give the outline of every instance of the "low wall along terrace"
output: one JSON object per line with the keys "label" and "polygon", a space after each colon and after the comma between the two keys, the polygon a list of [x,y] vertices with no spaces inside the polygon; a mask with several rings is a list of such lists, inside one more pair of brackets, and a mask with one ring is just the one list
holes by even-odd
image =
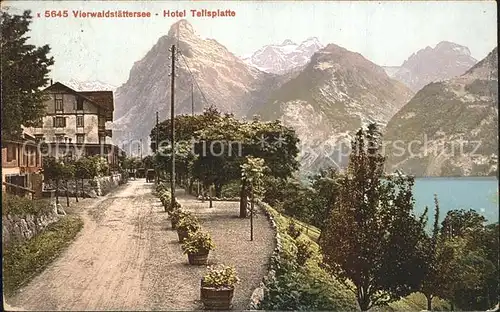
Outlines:
{"label": "low wall along terrace", "polygon": [[[93,179],[75,180],[68,181],[68,190],[69,196],[74,197],[76,190],[76,183],[78,183],[78,196],[87,198],[94,198],[98,196],[102,196],[108,194],[112,190],[122,184],[122,174],[114,174],[110,176],[98,177]],[[61,196],[65,196],[65,186],[64,182],[60,182],[59,195]],[[55,185],[51,183],[47,183],[44,189],[55,189]],[[82,195],[82,184],[83,185],[83,197]]]}
{"label": "low wall along terrace", "polygon": [[55,202],[51,204],[52,210],[41,212],[37,215],[28,213],[20,215],[12,214],[2,215],[2,244],[4,248],[14,243],[19,243],[30,239],[39,233],[50,224],[58,220],[60,215],[64,215],[65,213],[61,208],[56,206]]}

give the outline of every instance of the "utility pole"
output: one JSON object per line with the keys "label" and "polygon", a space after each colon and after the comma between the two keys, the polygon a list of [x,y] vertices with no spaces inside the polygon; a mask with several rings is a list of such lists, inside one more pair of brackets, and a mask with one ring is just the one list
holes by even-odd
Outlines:
{"label": "utility pole", "polygon": [[171,48],[171,109],[170,114],[171,112],[171,123],[170,121],[171,129],[171,148],[172,154],[171,179],[171,207],[175,207],[175,201],[176,203],[175,196],[175,136],[174,129],[175,131],[174,122],[174,106],[175,72],[175,67],[176,47],[174,43]]}
{"label": "utility pole", "polygon": [[142,139],[140,139],[140,156],[141,162],[143,157],[142,150]]}
{"label": "utility pole", "polygon": [[[156,115],[156,135],[155,150],[157,154],[159,151],[159,114],[157,110]],[[155,176],[157,184],[158,182],[159,184],[159,172],[156,172]]]}
{"label": "utility pole", "polygon": [[191,82],[191,104],[192,112],[192,116],[194,116],[194,89],[193,82]]}

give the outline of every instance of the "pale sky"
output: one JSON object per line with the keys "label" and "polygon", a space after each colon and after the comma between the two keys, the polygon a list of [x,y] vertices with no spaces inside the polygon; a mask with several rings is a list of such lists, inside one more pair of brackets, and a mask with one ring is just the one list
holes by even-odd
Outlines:
{"label": "pale sky", "polygon": [[[163,17],[163,10],[187,10],[188,14],[190,9],[230,9],[236,12],[236,17],[185,17],[201,37],[215,39],[236,55],[241,56],[250,54],[267,44],[282,43],[286,38],[298,43],[309,37],[318,37],[322,44],[334,43],[352,51],[357,52],[378,65],[400,65],[413,53],[427,46],[433,47],[440,41],[451,41],[468,47],[473,57],[479,60],[485,57],[497,44],[496,1],[432,1],[413,2],[309,1],[305,2],[295,1],[219,1],[51,1],[2,1],[2,6],[12,6],[11,12],[21,12],[25,9],[31,9],[34,17],[30,34],[32,43],[38,45],[49,44],[55,60],[51,75],[54,80],[98,80],[118,86],[127,81],[132,65],[143,57],[179,18]],[[148,18],[74,18],[71,10],[94,11],[109,10],[150,11],[152,16]],[[69,17],[44,18],[44,10],[68,10]]]}

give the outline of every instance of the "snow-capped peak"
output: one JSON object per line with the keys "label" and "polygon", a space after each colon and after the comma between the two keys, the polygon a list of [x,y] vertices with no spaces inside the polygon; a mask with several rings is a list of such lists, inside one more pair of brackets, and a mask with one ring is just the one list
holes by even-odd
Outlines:
{"label": "snow-capped peak", "polygon": [[323,46],[320,42],[318,38],[316,37],[310,37],[301,43],[301,45],[306,46],[310,46],[312,45],[317,46],[322,48]]}
{"label": "snow-capped peak", "polygon": [[298,45],[289,39],[287,39],[281,44],[282,46],[289,45]]}
{"label": "snow-capped peak", "polygon": [[115,86],[99,80],[95,80],[79,81],[73,78],[66,82],[61,82],[76,91],[115,91],[117,87]]}
{"label": "snow-capped peak", "polygon": [[247,64],[269,73],[281,74],[289,71],[296,67],[305,65],[309,62],[312,55],[323,47],[323,46],[316,37],[311,37],[298,44],[289,39],[284,40],[282,44],[267,45],[256,51],[252,56],[243,58],[243,59]]}

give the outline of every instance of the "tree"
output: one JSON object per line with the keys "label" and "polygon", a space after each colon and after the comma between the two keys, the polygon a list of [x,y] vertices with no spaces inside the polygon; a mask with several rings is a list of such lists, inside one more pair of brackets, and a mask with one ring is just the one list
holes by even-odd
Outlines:
{"label": "tree", "polygon": [[65,183],[65,193],[67,201],[67,205],[69,208],[69,200],[68,185],[68,181],[72,179],[74,179],[76,169],[74,164],[69,160],[65,162],[61,162],[62,169],[61,176]]}
{"label": "tree", "polygon": [[246,182],[250,189],[251,197],[251,216],[250,221],[251,231],[250,240],[253,241],[253,220],[254,208],[255,198],[260,199],[263,193],[262,186],[262,180],[266,167],[264,164],[264,159],[260,158],[255,158],[251,156],[247,156],[245,163],[241,165],[241,179]]}
{"label": "tree", "polygon": [[425,269],[423,242],[425,222],[421,218],[417,219],[413,214],[414,199],[412,194],[413,178],[400,175],[394,176],[384,176],[385,157],[380,152],[381,138],[375,124],[370,124],[366,132],[361,128],[356,134],[352,146],[348,167],[339,182],[339,193],[335,201],[327,226],[321,233],[319,240],[325,262],[335,275],[344,280],[351,280],[354,285],[354,291],[361,310],[365,311],[374,306],[383,305],[407,295],[419,289]]}
{"label": "tree", "polygon": [[18,138],[22,132],[21,126],[34,126],[39,119],[44,115],[45,110],[43,93],[41,88],[47,85],[48,79],[49,67],[54,64],[53,58],[48,56],[50,49],[48,45],[38,47],[26,43],[29,38],[27,34],[32,18],[30,10],[26,11],[21,15],[11,15],[4,9],[1,16],[1,66],[2,70],[1,89],[2,117],[2,139]]}
{"label": "tree", "polygon": [[320,229],[324,229],[331,211],[335,204],[335,200],[338,195],[338,185],[337,180],[339,176],[337,170],[334,168],[326,168],[321,170],[318,174],[314,176],[310,179],[313,192],[310,197],[311,201],[311,223]]}
{"label": "tree", "polygon": [[60,181],[64,176],[65,174],[63,166],[64,166],[62,162],[54,157],[43,157],[43,165],[42,169],[44,177],[44,179],[56,182],[56,204],[59,204],[59,185]]}
{"label": "tree", "polygon": [[484,310],[490,308],[492,304],[498,301],[499,271],[498,267],[499,235],[498,223],[485,226],[486,219],[473,210],[466,211],[461,209],[449,211],[442,223],[441,233],[442,245],[448,248],[448,253],[453,255],[443,261],[442,265],[449,268],[439,288],[440,296],[449,300],[453,305],[465,310]]}
{"label": "tree", "polygon": [[[285,179],[291,176],[291,174],[299,168],[299,164],[297,157],[299,152],[298,147],[299,140],[294,130],[281,124],[279,120],[268,122],[263,122],[256,118],[251,121],[246,123],[242,129],[243,133],[243,137],[247,138],[244,142],[243,149],[244,155],[250,155],[264,159],[270,175],[280,179]],[[247,195],[246,184],[242,182],[240,196],[240,217],[246,217]]]}
{"label": "tree", "polygon": [[[200,115],[178,115],[174,117],[175,142],[184,141],[189,141],[193,138],[197,138],[196,132],[201,130],[208,125],[217,120],[217,118],[221,116],[221,114],[213,105],[208,108]],[[171,132],[171,120],[168,119],[154,126],[150,133],[151,142],[151,147],[154,152],[170,144]],[[156,146],[156,141],[157,129],[158,127],[158,135],[159,147]]]}
{"label": "tree", "polygon": [[476,232],[483,228],[484,224],[486,220],[483,215],[478,214],[475,210],[471,209],[468,211],[461,209],[459,210],[449,210],[445,218],[442,223],[442,234],[447,238],[463,237],[467,234]]}
{"label": "tree", "polygon": [[420,290],[425,295],[427,302],[427,310],[432,311],[432,299],[437,295],[441,293],[443,282],[445,282],[446,276],[444,270],[444,266],[450,259],[442,256],[444,255],[438,245],[440,237],[439,236],[440,229],[439,224],[439,204],[437,195],[434,195],[435,209],[433,229],[431,236],[426,237],[425,245],[427,260],[427,271]]}

